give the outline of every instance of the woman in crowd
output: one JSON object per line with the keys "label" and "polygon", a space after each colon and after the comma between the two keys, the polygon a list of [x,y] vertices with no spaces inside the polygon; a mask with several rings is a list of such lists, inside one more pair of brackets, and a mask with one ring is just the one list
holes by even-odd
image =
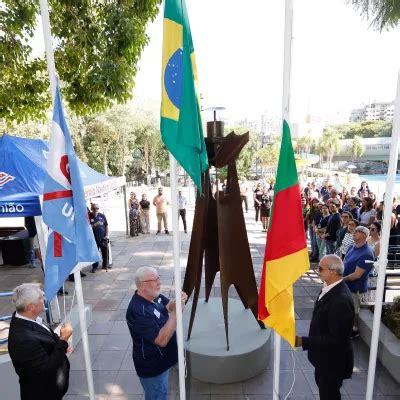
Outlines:
{"label": "woman in crowd", "polygon": [[373,203],[373,207],[375,210],[378,206],[378,203],[377,198],[375,193],[371,192],[370,192],[368,196],[368,197],[372,199]]}
{"label": "woman in crowd", "polygon": [[375,209],[373,207],[373,201],[371,198],[367,197],[363,197],[361,200],[362,206],[360,212],[360,224],[369,227],[372,222],[376,219],[376,215],[377,213]]}
{"label": "woman in crowd", "polygon": [[311,203],[310,211],[308,214],[308,223],[309,235],[311,243],[311,248],[310,261],[313,262],[318,261],[318,248],[316,240],[316,227],[322,218],[322,214],[320,210],[320,204],[318,198],[312,198]]}
{"label": "woman in crowd", "polygon": [[262,225],[262,232],[266,232],[268,227],[270,214],[270,210],[272,202],[272,199],[267,188],[265,188],[263,192],[263,194],[261,198],[261,208],[260,212]]}
{"label": "woman in crowd", "polygon": [[367,243],[371,248],[373,252],[375,257],[378,257],[380,252],[380,239],[381,225],[379,222],[375,221],[371,223],[370,230],[370,234],[368,238],[367,239]]}
{"label": "woman in crowd", "polygon": [[149,215],[150,215],[149,211],[150,207],[150,203],[147,199],[147,195],[146,194],[142,194],[142,199],[139,203],[140,207],[139,210],[141,226],[142,232],[148,234],[150,233],[150,226]]}
{"label": "woman in crowd", "polygon": [[350,195],[348,191],[345,187],[343,187],[340,198],[342,202],[342,210],[345,211],[349,211],[350,207],[348,203],[349,203],[350,197]]}
{"label": "woman in crowd", "polygon": [[360,198],[368,197],[370,190],[366,181],[362,181],[361,184],[361,185],[357,193]]}
{"label": "woman in crowd", "polygon": [[341,222],[340,227],[337,232],[336,245],[337,254],[340,256],[341,255],[341,251],[340,250],[342,242],[345,236],[348,231],[348,223],[353,219],[352,216],[351,212],[345,211],[343,211],[341,215]]}
{"label": "woman in crowd", "polygon": [[304,228],[307,238],[308,230],[308,220],[309,216],[310,208],[308,204],[307,197],[306,199],[303,195],[301,198],[302,209],[303,215],[303,220]]}
{"label": "woman in crowd", "polygon": [[130,237],[137,236],[141,233],[141,228],[139,216],[139,210],[140,206],[139,202],[136,197],[136,193],[132,192],[130,194],[129,204],[128,202],[129,208],[130,232]]}
{"label": "woman in crowd", "polygon": [[254,190],[253,194],[255,213],[255,221],[258,222],[259,216],[260,214],[260,220],[261,218],[260,211],[261,207],[261,204],[263,193],[262,187],[260,182],[258,182],[255,189]]}
{"label": "woman in crowd", "polygon": [[326,226],[327,226],[330,215],[328,205],[327,207],[325,204],[321,206],[322,217],[320,221],[317,226],[317,229],[316,234],[317,238],[316,238],[319,254],[319,261],[325,254],[325,240],[321,237],[325,234],[326,230]]}
{"label": "woman in crowd", "polygon": [[355,232],[355,228],[359,225],[358,221],[352,219],[348,221],[347,227],[347,231],[342,241],[340,248],[340,256],[341,256],[343,260],[348,251],[354,244],[353,233]]}

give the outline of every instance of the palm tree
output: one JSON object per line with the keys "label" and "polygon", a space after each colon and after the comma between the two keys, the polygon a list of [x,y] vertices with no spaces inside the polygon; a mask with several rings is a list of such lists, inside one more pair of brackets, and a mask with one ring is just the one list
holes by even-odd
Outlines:
{"label": "palm tree", "polygon": [[323,134],[318,143],[318,147],[321,159],[321,166],[322,164],[322,156],[326,156],[326,159],[328,163],[328,168],[331,169],[333,158],[339,152],[340,146],[340,141],[341,135],[336,131],[330,128],[326,128]]}
{"label": "palm tree", "polygon": [[349,146],[350,154],[351,152],[351,157],[352,161],[354,161],[361,157],[364,152],[365,149],[363,144],[362,139],[360,136],[355,136],[352,140]]}
{"label": "palm tree", "polygon": [[[361,11],[361,15],[367,17],[368,19],[373,18],[372,25],[381,30],[395,27],[399,24],[400,18],[400,2],[397,0],[351,0],[351,4],[353,5],[356,10]],[[350,3],[350,0],[347,1]]]}

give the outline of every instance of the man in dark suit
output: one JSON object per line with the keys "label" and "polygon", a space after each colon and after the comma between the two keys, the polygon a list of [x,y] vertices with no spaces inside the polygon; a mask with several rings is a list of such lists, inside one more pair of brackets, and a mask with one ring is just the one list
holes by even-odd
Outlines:
{"label": "man in dark suit", "polygon": [[38,284],[26,283],[14,288],[13,303],[17,309],[13,315],[10,325],[8,344],[9,353],[16,372],[19,376],[21,400],[61,400],[68,389],[69,379],[69,362],[66,356],[69,346],[67,341],[72,334],[72,326],[67,323],[61,327],[60,336],[56,334],[45,324],[39,316],[44,311],[44,302],[43,293]]}
{"label": "man in dark suit", "polygon": [[321,259],[318,268],[320,277],[325,284],[315,304],[308,337],[302,337],[296,336],[296,346],[301,346],[308,351],[308,359],[315,368],[315,380],[319,390],[320,400],[341,400],[340,388],[344,379],[351,378],[354,358],[351,337],[354,315],[354,303],[350,292],[342,277],[344,268],[342,260],[337,255],[327,255]]}

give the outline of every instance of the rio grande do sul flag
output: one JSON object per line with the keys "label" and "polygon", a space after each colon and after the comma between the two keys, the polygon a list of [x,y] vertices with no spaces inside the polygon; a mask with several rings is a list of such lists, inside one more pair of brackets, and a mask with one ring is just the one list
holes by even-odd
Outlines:
{"label": "rio grande do sul flag", "polygon": [[273,329],[293,347],[295,340],[295,326],[293,292],[293,285],[296,280],[309,270],[309,261],[302,212],[300,189],[289,127],[288,123],[284,120],[281,146],[272,209],[272,214],[267,239],[258,303],[258,318],[266,325]]}
{"label": "rio grande do sul flag", "polygon": [[162,139],[167,148],[193,180],[201,193],[202,188],[201,183],[201,173],[208,169],[208,159],[204,139],[196,86],[197,75],[193,45],[185,0],[165,0],[162,69],[162,94],[160,127]]}

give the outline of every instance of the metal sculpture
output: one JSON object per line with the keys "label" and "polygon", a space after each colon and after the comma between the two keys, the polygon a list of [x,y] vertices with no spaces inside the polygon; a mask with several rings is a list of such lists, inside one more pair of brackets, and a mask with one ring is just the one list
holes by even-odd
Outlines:
{"label": "metal sculpture", "polygon": [[210,181],[209,169],[204,175],[202,184],[203,194],[197,196],[193,227],[183,290],[190,296],[194,289],[194,294],[188,332],[188,339],[190,339],[200,292],[203,261],[204,255],[205,277],[205,301],[208,302],[215,276],[220,271],[221,291],[227,348],[229,351],[228,312],[228,293],[230,285],[234,286],[245,308],[250,308],[257,321],[257,303],[258,295],[241,202],[237,172],[235,162],[240,152],[249,139],[249,132],[239,136],[231,132],[228,136],[223,137],[223,122],[217,121],[214,109],[214,121],[208,122],[206,144],[210,164],[218,169],[227,166],[227,183],[224,191],[217,190],[214,197]]}

